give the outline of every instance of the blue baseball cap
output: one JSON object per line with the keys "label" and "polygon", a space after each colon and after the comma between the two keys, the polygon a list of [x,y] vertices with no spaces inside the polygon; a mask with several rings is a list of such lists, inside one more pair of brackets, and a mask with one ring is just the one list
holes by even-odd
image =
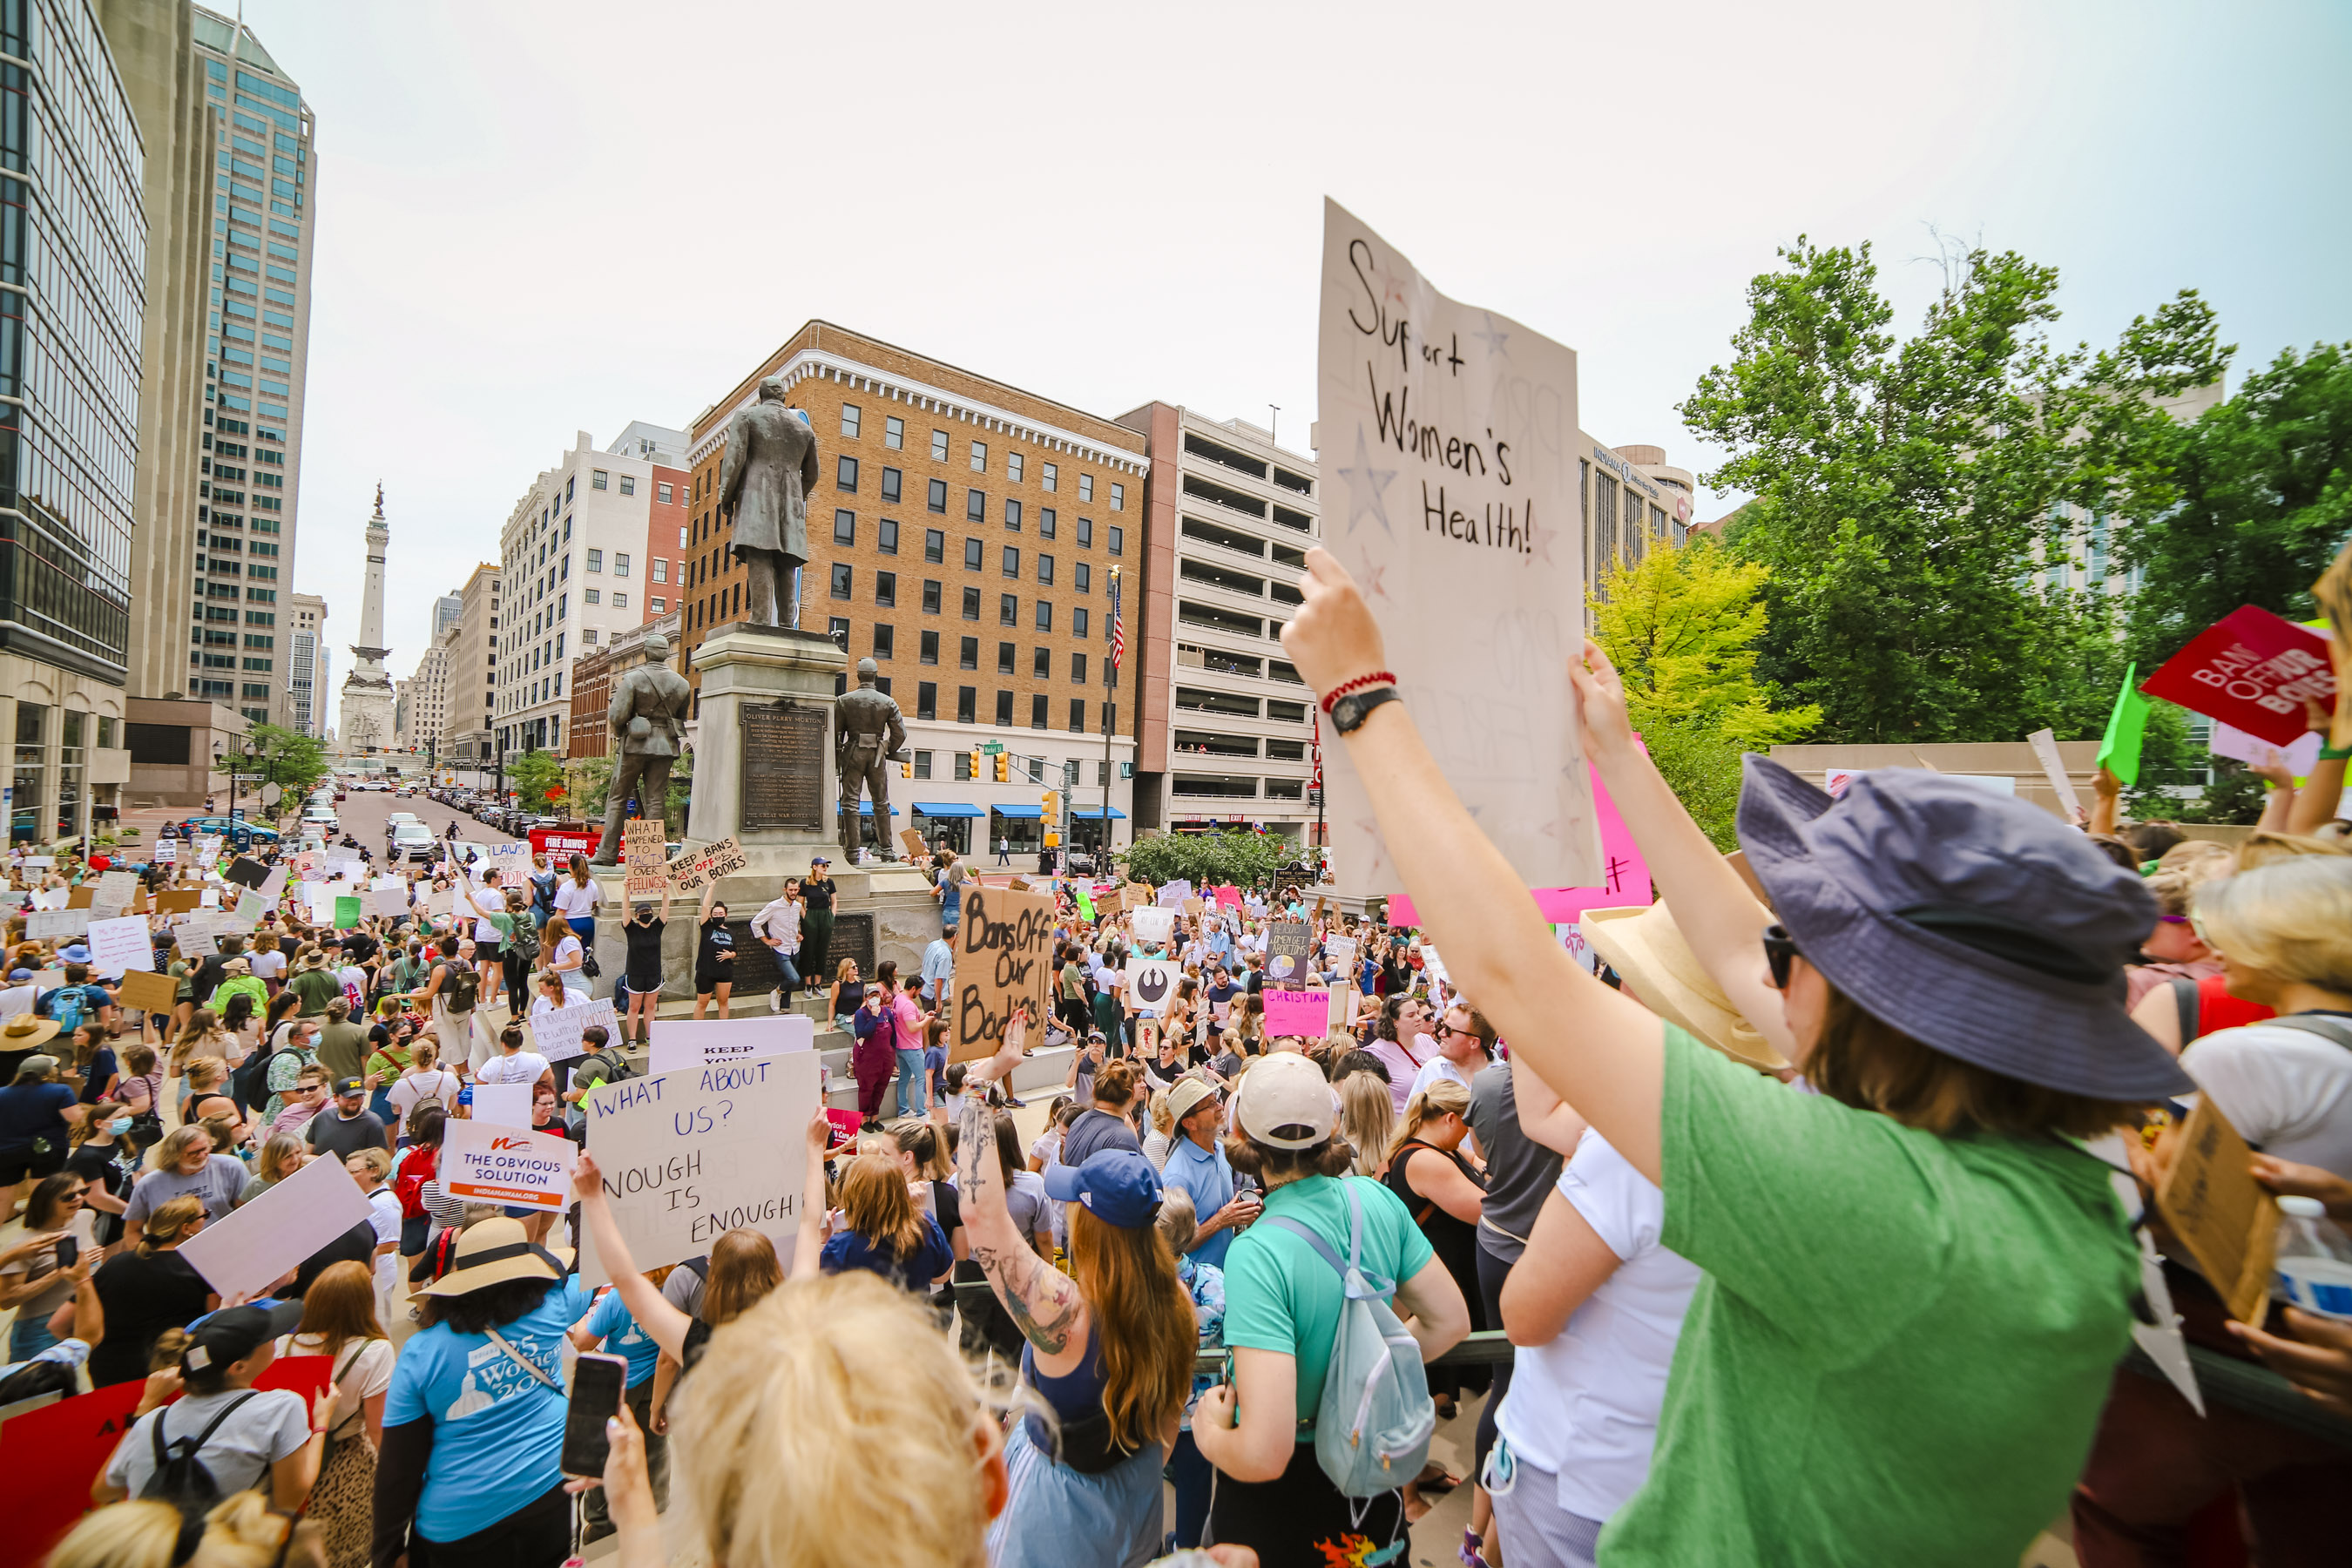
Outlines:
{"label": "blue baseball cap", "polygon": [[1058,1201],[1081,1203],[1104,1222],[1120,1229],[1139,1229],[1154,1222],[1163,1191],[1161,1178],[1144,1155],[1133,1150],[1108,1149],[1097,1152],[1078,1166],[1055,1165],[1044,1173],[1047,1195]]}

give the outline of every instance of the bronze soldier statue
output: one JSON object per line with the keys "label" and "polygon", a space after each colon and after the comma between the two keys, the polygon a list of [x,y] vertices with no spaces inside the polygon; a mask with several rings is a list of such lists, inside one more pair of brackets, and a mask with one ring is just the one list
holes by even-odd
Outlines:
{"label": "bronze soldier statue", "polygon": [[622,848],[622,826],[628,799],[635,794],[644,816],[658,820],[665,815],[668,773],[683,744],[682,723],[688,708],[690,687],[686,678],[668,667],[669,646],[665,637],[651,634],[642,640],[646,663],[615,679],[607,717],[620,759],[610,783],[604,827],[592,863],[602,866],[617,865]]}
{"label": "bronze soldier statue", "polygon": [[854,865],[861,836],[859,806],[861,783],[871,800],[881,858],[893,861],[900,858],[891,831],[887,763],[909,760],[903,715],[894,699],[877,688],[877,666],[872,658],[861,658],[857,665],[858,686],[836,700],[835,758],[840,784],[840,842],[846,858]]}
{"label": "bronze soldier statue", "polygon": [[805,497],[819,482],[816,438],[805,417],[783,404],[786,388],[781,377],[770,376],[760,382],[757,405],[734,415],[728,425],[719,487],[719,514],[734,517],[730,550],[746,563],[745,623],[763,626],[797,626],[799,605],[793,602],[788,624],[778,598],[793,572],[808,560]]}

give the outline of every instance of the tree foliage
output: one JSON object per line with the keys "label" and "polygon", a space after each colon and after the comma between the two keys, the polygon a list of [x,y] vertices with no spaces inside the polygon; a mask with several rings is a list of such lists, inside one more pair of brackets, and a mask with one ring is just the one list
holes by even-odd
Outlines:
{"label": "tree foliage", "polygon": [[1271,883],[1276,871],[1295,856],[1297,846],[1278,836],[1255,830],[1227,830],[1201,834],[1164,834],[1139,839],[1113,858],[1124,867],[1129,878],[1160,885],[1173,880],[1186,880],[1195,887],[1226,883],[1245,888]]}
{"label": "tree foliage", "polygon": [[309,790],[325,777],[329,770],[324,750],[320,741],[286,727],[257,722],[249,732],[259,752],[257,758],[242,768],[248,777],[257,775],[264,784],[276,784],[289,794]]}
{"label": "tree foliage", "polygon": [[562,766],[552,753],[542,749],[533,748],[514,758],[508,768],[507,785],[519,796],[519,803],[524,810],[545,813],[549,808],[548,790],[562,785]]}
{"label": "tree foliage", "polygon": [[2053,589],[2037,574],[2046,553],[2072,547],[2060,506],[2105,516],[2147,487],[2172,425],[2159,402],[2212,381],[2226,360],[2209,307],[2189,291],[2130,324],[2111,350],[2053,347],[2056,269],[1979,248],[1948,253],[1945,283],[1916,336],[1897,337],[1869,248],[1818,247],[1801,237],[1749,289],[1750,321],[1734,336],[1732,362],[1709,369],[1681,409],[1690,428],[1732,454],[1706,481],[1755,493],[1729,542],[1737,555],[1768,568],[1759,676],[1820,710],[1822,741],[1918,742],[2018,736],[2047,723],[2065,738],[2097,733],[2125,659],[2115,607],[2101,595]]}

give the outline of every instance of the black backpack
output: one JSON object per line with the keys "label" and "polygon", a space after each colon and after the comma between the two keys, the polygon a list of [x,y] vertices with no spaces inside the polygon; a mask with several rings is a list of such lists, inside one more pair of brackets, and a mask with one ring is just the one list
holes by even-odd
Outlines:
{"label": "black backpack", "polygon": [[158,1411],[151,1432],[155,1468],[140,1498],[171,1503],[186,1514],[203,1515],[220,1500],[219,1485],[198,1455],[213,1435],[237,1409],[257,1395],[250,1389],[225,1405],[197,1436],[166,1440],[163,1429],[171,1406]]}
{"label": "black backpack", "polygon": [[444,963],[450,973],[440,993],[447,998],[443,1005],[446,1011],[455,1014],[469,1014],[476,1006],[479,994],[479,976],[471,967],[461,966],[456,959],[446,959]]}
{"label": "black backpack", "polygon": [[230,1075],[230,1097],[249,1114],[256,1114],[266,1105],[270,1094],[268,1085],[269,1063],[278,1050],[266,1040]]}

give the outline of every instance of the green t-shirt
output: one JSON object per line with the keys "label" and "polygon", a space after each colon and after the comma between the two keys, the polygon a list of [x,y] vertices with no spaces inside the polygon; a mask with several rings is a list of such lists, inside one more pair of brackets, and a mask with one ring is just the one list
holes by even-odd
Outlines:
{"label": "green t-shirt", "polygon": [[320,968],[301,971],[287,982],[287,988],[300,997],[299,1016],[310,1017],[322,1014],[330,1003],[343,994],[340,981],[331,970]]}
{"label": "green t-shirt", "polygon": [[1278,1186],[1266,1194],[1264,1215],[1231,1243],[1223,1266],[1226,1293],[1225,1342],[1228,1346],[1275,1351],[1296,1358],[1297,1416],[1311,1421],[1318,1408],[1342,1304],[1342,1282],[1328,1263],[1305,1239],[1269,1221],[1277,1216],[1295,1219],[1328,1240],[1343,1260],[1349,1255],[1350,1216],[1343,1180],[1356,1191],[1364,1217],[1360,1258],[1366,1272],[1402,1282],[1416,1274],[1433,1256],[1433,1248],[1399,1197],[1382,1184],[1364,1178],[1311,1176]]}
{"label": "green t-shirt", "polygon": [[1609,1568],[1715,1563],[1953,1566],[2015,1562],[2038,1531],[2064,1511],[2128,1336],[2137,1258],[2106,1166],[2071,1143],[1982,1136],[1939,1137],[1819,1096],[1792,1091],[1667,1026],[1662,1120],[1665,1247],[1706,1270],[1687,1311],[1664,1405],[1649,1479],[1601,1536],[1599,1560]]}

